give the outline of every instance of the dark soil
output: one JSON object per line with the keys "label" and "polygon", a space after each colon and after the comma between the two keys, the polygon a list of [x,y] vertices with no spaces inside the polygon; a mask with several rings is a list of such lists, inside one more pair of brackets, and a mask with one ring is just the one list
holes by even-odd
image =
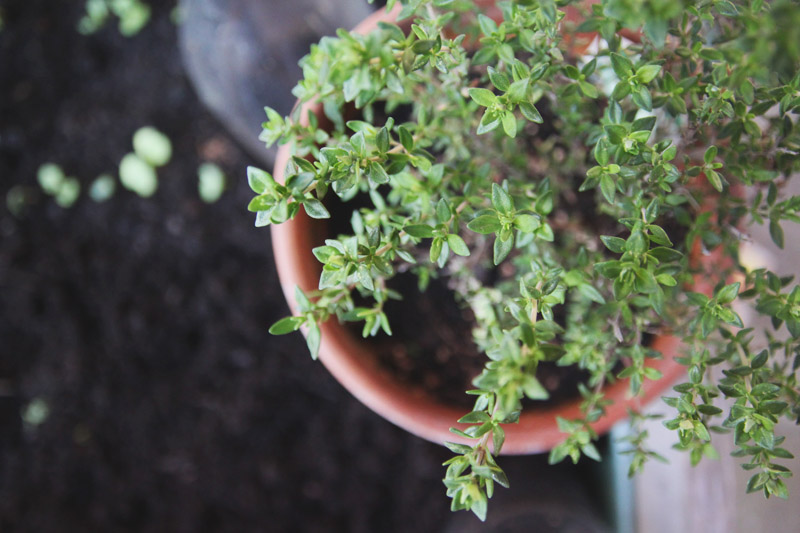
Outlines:
{"label": "dark soil", "polygon": [[[392,328],[392,337],[379,332],[378,336],[367,340],[372,344],[381,364],[391,371],[400,381],[422,389],[442,403],[458,406],[468,412],[474,403],[474,398],[464,392],[473,389],[472,381],[483,369],[488,359],[477,347],[473,340],[472,329],[475,325],[472,312],[457,301],[454,293],[447,288],[445,280],[433,279],[423,293],[417,289],[417,277],[410,273],[399,275],[389,282],[389,287],[405,295],[402,301],[391,300],[384,306]],[[561,367],[552,362],[542,361],[537,368],[537,377],[551,395],[546,401],[524,401],[526,410],[553,406],[576,397],[578,383],[587,381],[589,374],[574,367]]]}
{"label": "dark soil", "polygon": [[474,388],[470,383],[483,369],[486,358],[473,342],[471,329],[474,323],[472,311],[459,305],[443,280],[433,279],[423,293],[419,292],[416,275],[409,273],[397,275],[388,286],[404,295],[403,301],[391,300],[384,306],[394,333],[389,337],[382,333],[371,341],[380,362],[396,376],[398,380],[423,389],[442,403],[463,407],[466,414],[475,400],[464,392]]}
{"label": "dark soil", "polygon": [[[177,27],[168,19],[173,3],[153,3],[154,18],[139,36],[123,39],[112,25],[90,38],[74,31],[84,2],[29,1],[1,3],[4,25],[0,32],[0,194],[21,185],[27,204],[19,216],[0,209],[0,532],[124,531],[348,531],[442,531],[451,517],[441,481],[448,452],[394,427],[358,403],[309,357],[300,335],[269,337],[267,327],[288,312],[274,271],[268,231],[255,228],[245,206],[251,195],[244,180],[246,164],[260,164],[244,154],[198,101],[186,77],[177,46]],[[159,171],[160,188],[152,199],[141,199],[122,189],[107,203],[95,204],[84,194],[72,209],[62,209],[40,193],[35,178],[38,165],[51,160],[79,179],[84,190],[99,173],[115,171],[137,128],[152,124],[173,139],[174,159]],[[513,466],[508,471],[518,495],[527,483],[548,487],[555,476],[566,494],[586,491],[575,482],[581,471],[567,466],[543,470],[544,456],[501,461],[502,465],[524,464],[535,474],[516,477]],[[230,184],[219,202],[207,206],[197,197],[197,166],[211,160],[224,168]],[[22,419],[32,403],[47,406],[47,417]]]}

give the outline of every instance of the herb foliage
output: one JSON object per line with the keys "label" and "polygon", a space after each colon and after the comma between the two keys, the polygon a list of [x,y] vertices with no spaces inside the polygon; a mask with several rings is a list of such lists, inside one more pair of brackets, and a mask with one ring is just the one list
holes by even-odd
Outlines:
{"label": "herb foliage", "polygon": [[[565,440],[551,451],[550,461],[599,459],[592,424],[605,415],[604,384],[627,378],[632,395],[639,394],[644,382],[662,377],[647,362],[661,356],[646,343],[650,334],[668,331],[684,340],[681,358],[689,377],[663,400],[675,410],[667,422],[695,464],[703,455],[714,456],[712,432],[731,432],[744,467],[754,473],[746,489],[786,498],[787,460],[794,458],[774,431],[778,419],[800,417],[800,392],[795,374],[800,363],[800,286],[765,269],[746,270],[736,253],[751,224],[768,224],[774,245],[781,248],[800,220],[800,198],[784,193],[786,183],[800,165],[800,55],[795,38],[800,16],[792,1],[671,1],[608,0],[589,6],[554,0],[500,2],[497,20],[470,0],[401,0],[399,20],[411,20],[410,32],[386,23],[368,36],[340,31],[336,38],[323,38],[302,61],[304,77],[293,91],[301,102],[317,102],[329,128],[315,114],[282,116],[268,107],[262,137],[266,144],[290,143],[294,152],[282,184],[260,169],[248,169],[257,226],[283,223],[303,211],[312,218],[327,219],[326,194],[348,199],[366,193],[372,205],[353,212],[351,235],[333,236],[313,253],[323,265],[318,290],[297,294],[300,314],[277,321],[269,331],[279,335],[306,328],[309,351],[316,358],[320,342],[320,323],[329,319],[362,322],[364,336],[392,332],[383,304],[395,295],[385,284],[400,268],[416,271],[423,286],[432,276],[447,276],[476,316],[475,341],[489,359],[474,383],[474,409],[458,421],[471,425],[465,430],[451,430],[473,444],[452,443],[444,482],[454,510],[469,509],[483,520],[496,483],[508,487],[508,479],[495,458],[504,444],[504,426],[518,420],[522,399],[541,400],[548,394],[535,375],[542,360],[577,366],[591,375],[581,387],[583,417],[557,420]],[[754,302],[756,311],[770,317],[773,329],[760,333],[745,325],[735,306],[739,300]],[[633,472],[657,455],[647,449],[644,434],[630,436]],[[497,283],[486,286],[476,274],[478,265],[503,271]],[[581,52],[575,34],[596,31],[597,46]],[[592,198],[590,219],[575,213],[575,195]],[[579,24],[565,18],[567,9],[582,12]],[[709,290],[700,290],[698,281],[711,282]],[[755,347],[765,332],[767,347]]]}

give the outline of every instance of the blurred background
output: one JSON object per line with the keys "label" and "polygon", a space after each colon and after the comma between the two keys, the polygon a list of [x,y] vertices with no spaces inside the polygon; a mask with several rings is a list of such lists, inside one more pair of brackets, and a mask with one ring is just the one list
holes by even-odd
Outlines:
{"label": "blurred background", "polygon": [[[504,459],[514,490],[500,492],[490,508],[490,522],[483,526],[470,514],[451,515],[441,480],[449,451],[400,431],[359,404],[308,354],[301,336],[270,337],[267,327],[288,313],[274,270],[268,230],[254,228],[244,168],[251,164],[269,169],[272,155],[257,138],[265,104],[287,113],[293,101],[289,91],[300,73],[295,64],[311,42],[339,27],[351,27],[373,8],[361,0],[181,0],[97,0],[68,2],[0,0],[0,190],[5,200],[0,209],[0,531],[607,531],[669,531],[670,505],[697,507],[683,531],[733,531],[744,485],[730,460],[691,474],[680,458],[672,470],[651,470],[634,484],[624,479],[625,464],[610,458],[602,464],[548,467],[544,456]],[[769,512],[787,515],[781,530],[799,530],[790,504],[779,502]],[[764,501],[757,495],[747,500],[757,515]],[[698,493],[720,500],[722,507],[704,504]],[[143,126],[158,130],[146,136],[133,140]],[[660,437],[667,451],[674,440],[668,433]],[[603,450],[617,446],[604,438]]]}
{"label": "blurred background", "polygon": [[[95,31],[86,33],[84,2],[0,1],[0,218],[0,531],[380,531],[442,531],[451,515],[441,480],[448,451],[399,430],[358,403],[308,353],[301,335],[270,337],[267,327],[288,313],[273,266],[269,230],[253,228],[245,169],[248,164],[268,168],[270,156],[257,139],[266,103],[287,111],[293,100],[289,91],[299,75],[297,60],[322,31],[353,24],[372,8],[364,2],[349,2],[357,11],[330,9],[336,2],[183,2],[147,2],[151,14],[138,31],[127,36],[113,11]],[[133,150],[132,137],[143,126],[153,126],[171,141],[172,158],[156,170],[158,187],[127,189],[119,180],[121,160]],[[79,195],[46,192],[36,178],[44,163],[51,163],[79,185]],[[198,169],[211,162],[226,176],[223,194],[210,204],[200,197]],[[112,177],[116,192],[96,195],[94,183],[104,173]],[[198,93],[221,118],[214,117]]]}

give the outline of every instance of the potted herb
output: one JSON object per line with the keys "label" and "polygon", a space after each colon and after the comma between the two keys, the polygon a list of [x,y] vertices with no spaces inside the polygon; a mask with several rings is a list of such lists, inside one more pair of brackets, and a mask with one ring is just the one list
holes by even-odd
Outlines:
{"label": "potted herb", "polygon": [[[301,62],[305,76],[293,91],[300,101],[288,118],[268,109],[262,140],[282,144],[274,176],[251,167],[248,178],[256,196],[250,204],[258,226],[272,225],[276,259],[293,314],[271,326],[275,335],[303,329],[311,352],[365,403],[394,421],[440,443],[442,419],[454,426],[445,483],[454,510],[469,509],[483,519],[495,484],[508,482],[495,457],[501,452],[525,453],[550,448],[550,460],[599,458],[592,441],[612,423],[670,385],[676,375],[689,375],[663,399],[676,410],[666,423],[695,461],[713,453],[711,432],[729,432],[753,477],[746,489],[786,497],[784,460],[793,458],[773,429],[780,417],[799,418],[800,405],[796,374],[800,358],[800,286],[765,269],[746,270],[736,253],[751,224],[768,224],[775,246],[783,247],[785,226],[799,222],[800,198],[783,194],[784,184],[799,167],[800,54],[785,25],[795,14],[791,2],[607,2],[569,6],[567,2],[473,2],[465,0],[388,1],[387,9],[352,32],[321,40]],[[370,350],[350,335],[343,323],[358,322],[365,337],[392,331],[385,307],[396,295],[390,283],[399,271],[413,271],[422,282],[442,277],[472,312],[474,340],[488,362],[473,382],[471,410],[465,413],[433,403],[379,369]],[[586,376],[560,414],[544,410],[546,421],[528,413],[550,394],[539,377],[545,365],[577,368]],[[773,320],[764,349],[733,307],[745,299]],[[361,198],[344,235],[311,220],[326,220],[337,201]],[[641,435],[633,435],[633,471],[653,456]]]}

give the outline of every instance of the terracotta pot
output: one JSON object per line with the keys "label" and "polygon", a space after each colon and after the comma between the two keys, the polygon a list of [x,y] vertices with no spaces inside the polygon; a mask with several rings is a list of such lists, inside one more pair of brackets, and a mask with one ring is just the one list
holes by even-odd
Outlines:
{"label": "terracotta pot", "polygon": [[[391,422],[422,438],[441,444],[446,441],[466,442],[449,431],[450,427],[468,427],[455,422],[467,412],[462,408],[442,404],[421,391],[399,382],[382,367],[368,345],[334,318],[321,325],[322,337],[319,358],[333,376],[361,402]],[[324,226],[309,219],[302,210],[293,220],[271,227],[274,255],[283,291],[293,313],[298,309],[294,294],[295,284],[305,291],[317,290],[321,266],[311,252],[312,248],[321,245],[326,237]],[[607,432],[614,424],[626,417],[628,407],[637,408],[660,395],[685,371],[685,367],[674,361],[680,347],[680,339],[665,335],[655,338],[652,348],[662,353],[663,359],[650,361],[648,365],[664,375],[659,381],[646,381],[642,386],[643,396],[630,399],[628,380],[620,380],[605,389],[606,397],[614,402],[607,409],[607,414],[592,426],[600,434]],[[502,454],[530,454],[548,451],[566,437],[556,425],[556,416],[571,419],[581,417],[579,398],[552,407],[523,411],[519,423],[504,425],[506,438]],[[353,29],[362,34],[376,28],[379,21],[394,21],[398,10],[388,13],[380,9]],[[288,144],[278,150],[274,171],[275,180],[282,181],[290,153]],[[580,35],[573,49],[580,53],[589,45],[591,35]],[[321,107],[312,103],[304,103],[300,115],[304,121],[308,110],[321,114]],[[701,259],[711,264],[714,256]]]}

